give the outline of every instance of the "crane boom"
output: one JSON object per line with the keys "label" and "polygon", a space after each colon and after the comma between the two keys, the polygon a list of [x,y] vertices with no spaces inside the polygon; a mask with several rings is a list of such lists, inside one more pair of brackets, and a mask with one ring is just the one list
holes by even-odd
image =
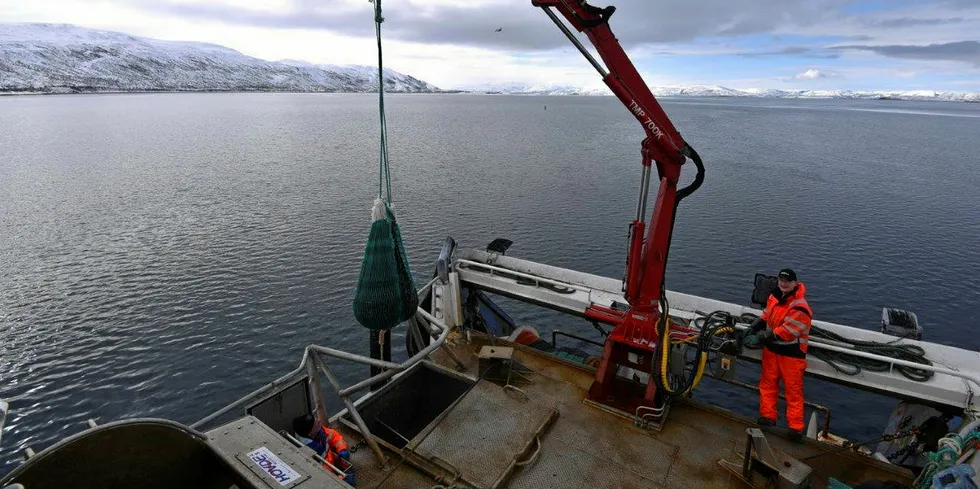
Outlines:
{"label": "crane boom", "polygon": [[[630,227],[626,274],[624,280],[624,297],[630,306],[626,312],[593,303],[586,312],[587,318],[616,325],[606,340],[596,379],[589,393],[593,400],[614,406],[631,413],[639,406],[658,407],[656,387],[658,375],[652,375],[642,395],[617,385],[616,374],[619,365],[624,365],[652,374],[658,339],[657,326],[665,312],[657,306],[662,299],[665,270],[677,203],[698,188],[703,180],[703,167],[697,154],[682,138],[640,75],[611,30],[608,21],[615,10],[613,6],[601,8],[590,5],[586,0],[532,0],[532,6],[541,7],[601,75],[604,82],[642,126],[646,135],[641,144],[642,168],[641,187],[636,216]],[[659,186],[650,226],[646,228],[645,217],[651,169],[656,164]],[[697,165],[698,173],[692,184],[678,192],[677,185],[686,157],[691,157]],[[585,33],[602,60],[601,65],[553,11],[559,12],[577,31]]]}

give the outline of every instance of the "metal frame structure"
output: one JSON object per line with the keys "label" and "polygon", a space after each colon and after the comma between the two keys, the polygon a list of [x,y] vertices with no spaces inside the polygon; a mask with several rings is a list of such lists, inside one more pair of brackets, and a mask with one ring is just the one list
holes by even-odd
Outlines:
{"label": "metal frame structure", "polygon": [[[304,351],[303,359],[297,368],[266,385],[192,424],[190,428],[197,429],[217,419],[233,410],[254,402],[293,383],[305,374],[309,377],[310,398],[314,400],[317,417],[324,424],[329,420],[322,394],[321,373],[325,376],[329,384],[340,397],[354,421],[372,450],[380,467],[386,465],[386,459],[379,445],[374,439],[351,398],[352,395],[373,385],[383,382],[421,362],[444,343],[450,331],[449,327],[419,307],[416,317],[424,325],[428,324],[436,328],[426,327],[433,338],[431,343],[410,358],[401,363],[394,363],[316,345],[310,345]],[[341,385],[340,381],[328,365],[326,357],[330,357],[381,368],[382,372],[346,388]],[[428,292],[438,278],[434,278],[419,290],[420,297]]]}

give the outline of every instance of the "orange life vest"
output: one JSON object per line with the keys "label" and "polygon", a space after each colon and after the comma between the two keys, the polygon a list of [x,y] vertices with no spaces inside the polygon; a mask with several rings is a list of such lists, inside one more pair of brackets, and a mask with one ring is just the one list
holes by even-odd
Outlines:
{"label": "orange life vest", "polygon": [[781,355],[800,358],[805,358],[806,354],[813,313],[805,298],[805,287],[802,282],[798,282],[797,287],[785,297],[777,298],[776,294],[771,294],[768,299],[766,308],[761,317],[772,330],[777,339],[766,346],[772,352]]}
{"label": "orange life vest", "polygon": [[348,446],[338,431],[325,427],[321,427],[326,443],[325,442],[326,448],[324,455],[325,460],[332,465],[337,466],[337,460],[339,457],[339,452],[343,450],[348,450]]}

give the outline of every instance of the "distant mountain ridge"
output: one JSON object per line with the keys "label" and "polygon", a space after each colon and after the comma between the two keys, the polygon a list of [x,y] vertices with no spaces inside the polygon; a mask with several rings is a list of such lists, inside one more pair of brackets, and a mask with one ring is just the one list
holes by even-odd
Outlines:
{"label": "distant mountain ridge", "polygon": [[[0,24],[0,93],[142,92],[147,91],[284,91],[307,92],[377,92],[377,67],[318,65],[293,61],[268,61],[248,56],[229,48],[213,44],[149,39],[116,32],[92,29],[66,24]],[[393,92],[440,92],[439,88],[408,75],[385,68],[385,90]]]}
{"label": "distant mountain ridge", "polygon": [[[972,102],[980,102],[980,92],[955,92],[922,90],[862,91],[840,90],[814,90],[748,89],[736,89],[720,86],[706,86],[697,85],[676,87],[649,87],[656,97],[731,97],[857,99],[920,100],[930,100]],[[499,94],[532,95],[565,95],[596,96],[613,95],[609,88],[583,88],[568,86],[506,84],[502,85],[469,86],[466,90],[472,92]]]}
{"label": "distant mountain ridge", "polygon": [[[292,60],[268,61],[246,55],[227,47],[207,43],[159,40],[65,24],[20,23],[16,24],[0,24],[0,93],[150,92],[155,91],[271,91],[294,92],[377,92],[377,69],[369,66],[321,65]],[[684,86],[680,87],[650,87],[657,97],[729,97],[929,100],[980,102],[980,92],[956,92],[923,90],[890,91],[736,89],[720,86]],[[443,90],[417,78],[385,68],[386,91],[404,93],[467,92],[527,95],[612,95],[607,87],[590,88],[556,85],[529,85],[517,84],[468,86],[453,90]]]}

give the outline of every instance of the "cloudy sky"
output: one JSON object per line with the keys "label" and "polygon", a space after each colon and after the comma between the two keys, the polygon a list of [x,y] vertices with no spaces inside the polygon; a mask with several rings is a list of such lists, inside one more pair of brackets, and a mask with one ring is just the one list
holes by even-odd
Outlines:
{"label": "cloudy sky", "polygon": [[[650,85],[721,85],[735,88],[826,89],[918,89],[980,91],[980,0],[608,0],[618,8],[609,23]],[[373,64],[376,59],[372,4],[363,0],[0,0],[0,22],[47,22],[68,23],[163,39],[205,41],[230,47],[267,60],[294,59],[333,64]],[[386,65],[444,88],[461,88],[500,84],[602,86],[595,72],[540,9],[531,6],[530,0],[383,0]]]}

